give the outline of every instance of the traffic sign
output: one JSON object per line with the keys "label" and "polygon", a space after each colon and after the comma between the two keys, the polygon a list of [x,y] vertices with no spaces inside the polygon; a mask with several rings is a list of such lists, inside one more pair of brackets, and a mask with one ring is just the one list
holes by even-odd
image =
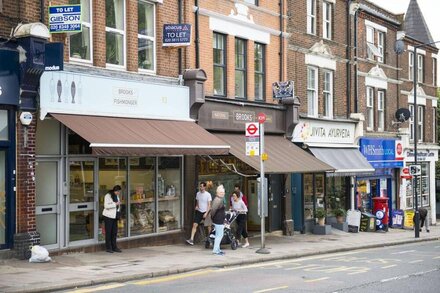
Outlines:
{"label": "traffic sign", "polygon": [[266,121],[266,115],[263,113],[259,113],[257,116],[258,121],[261,125],[262,124]]}
{"label": "traffic sign", "polygon": [[259,136],[259,124],[257,123],[246,123],[245,130],[245,135],[246,137],[250,137]]}
{"label": "traffic sign", "polygon": [[410,175],[415,176],[421,175],[421,166],[419,165],[410,165],[409,167],[409,171]]}
{"label": "traffic sign", "polygon": [[259,156],[260,152],[260,145],[259,141],[247,141],[246,144],[246,156]]}

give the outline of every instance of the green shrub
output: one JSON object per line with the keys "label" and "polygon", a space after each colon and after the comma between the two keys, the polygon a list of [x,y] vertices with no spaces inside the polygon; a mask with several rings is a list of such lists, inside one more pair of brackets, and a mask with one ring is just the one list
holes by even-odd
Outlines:
{"label": "green shrub", "polygon": [[315,212],[315,217],[319,219],[320,218],[324,218],[326,215],[326,210],[323,208],[317,208]]}
{"label": "green shrub", "polygon": [[341,217],[345,216],[346,212],[344,209],[340,208],[333,210],[333,214],[337,217]]}

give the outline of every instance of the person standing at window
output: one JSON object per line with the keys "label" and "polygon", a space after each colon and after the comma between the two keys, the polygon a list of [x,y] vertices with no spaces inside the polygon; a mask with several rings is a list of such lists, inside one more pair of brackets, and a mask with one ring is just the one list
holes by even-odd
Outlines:
{"label": "person standing at window", "polygon": [[107,193],[104,198],[104,207],[103,212],[105,228],[105,241],[106,251],[109,253],[118,252],[122,252],[117,246],[116,242],[117,234],[117,222],[120,216],[120,207],[121,203],[119,197],[122,189],[120,185],[115,185],[112,190]]}

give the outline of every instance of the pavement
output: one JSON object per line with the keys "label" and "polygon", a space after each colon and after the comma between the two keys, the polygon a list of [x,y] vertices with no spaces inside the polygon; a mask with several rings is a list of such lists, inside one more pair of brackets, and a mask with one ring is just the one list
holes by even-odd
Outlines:
{"label": "pavement", "polygon": [[333,229],[331,235],[296,234],[289,236],[283,236],[278,233],[266,234],[265,245],[270,254],[260,254],[255,251],[261,247],[261,235],[255,235],[250,238],[251,247],[232,250],[228,244],[221,247],[226,252],[225,256],[212,255],[212,249],[205,249],[203,244],[189,245],[182,240],[182,244],[176,245],[154,246],[126,249],[121,253],[110,254],[104,251],[92,253],[75,253],[51,257],[53,261],[46,263],[30,263],[26,260],[10,259],[0,260],[0,292],[48,292],[107,283],[112,282],[121,282],[144,278],[149,278],[169,275],[215,267],[220,267],[242,265],[284,259],[369,248],[373,248],[425,241],[440,241],[440,222],[430,228],[430,233],[422,231],[419,238],[415,238],[414,230],[391,229],[387,232],[370,232],[348,233]]}

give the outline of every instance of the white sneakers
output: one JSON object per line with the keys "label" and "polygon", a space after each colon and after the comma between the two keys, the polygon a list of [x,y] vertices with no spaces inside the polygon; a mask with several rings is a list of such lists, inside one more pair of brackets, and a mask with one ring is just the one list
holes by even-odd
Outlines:
{"label": "white sneakers", "polygon": [[243,248],[249,247],[250,244],[248,243],[244,243],[246,244],[242,245],[242,249]]}

